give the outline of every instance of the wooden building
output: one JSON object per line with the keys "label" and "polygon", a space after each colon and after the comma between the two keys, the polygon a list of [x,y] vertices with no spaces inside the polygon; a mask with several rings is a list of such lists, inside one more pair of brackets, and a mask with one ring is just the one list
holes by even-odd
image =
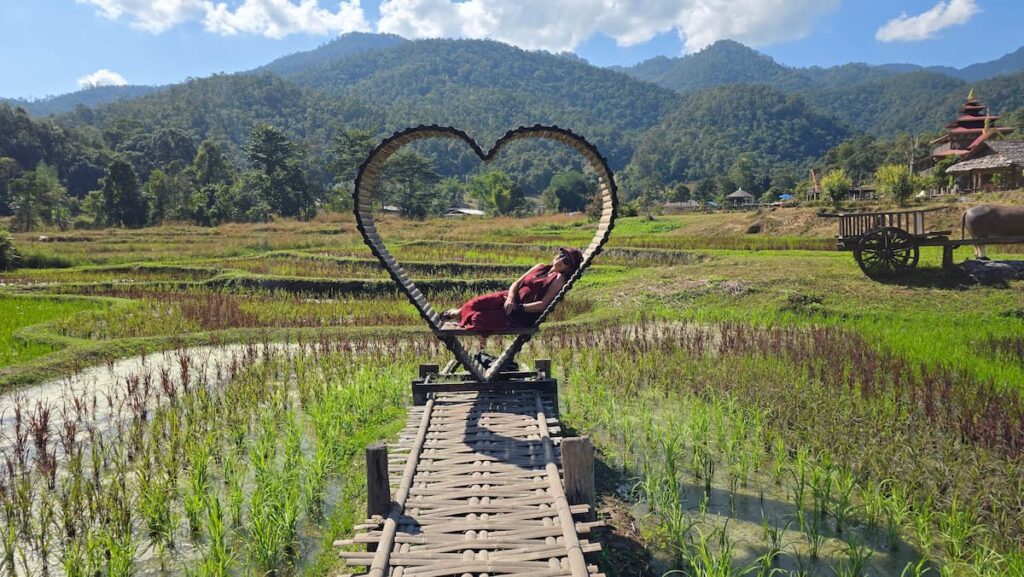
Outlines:
{"label": "wooden building", "polygon": [[755,202],[755,197],[741,188],[738,188],[737,190],[726,197],[729,203],[733,206],[740,206],[753,205]]}
{"label": "wooden building", "polygon": [[994,125],[1000,116],[989,114],[987,107],[976,98],[972,89],[954,121],[946,126],[943,134],[937,138],[931,141],[932,151],[931,156],[933,161],[937,162],[948,156],[964,157],[990,138],[1011,133],[1014,129],[1007,127],[998,127]]}
{"label": "wooden building", "polygon": [[962,192],[968,192],[1012,188],[1024,185],[1024,141],[1008,140],[988,140],[976,146],[961,158],[957,163],[945,170],[947,174],[954,176],[958,189]]}

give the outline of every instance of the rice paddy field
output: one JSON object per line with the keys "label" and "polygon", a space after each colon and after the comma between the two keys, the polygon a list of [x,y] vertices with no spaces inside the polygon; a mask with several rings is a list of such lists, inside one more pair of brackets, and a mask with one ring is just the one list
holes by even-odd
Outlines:
{"label": "rice paddy field", "polygon": [[[607,575],[1022,576],[1024,568],[1024,280],[988,287],[940,266],[940,249],[923,249],[918,271],[885,284],[864,277],[849,254],[834,251],[831,222],[783,209],[774,212],[619,219],[609,245],[519,359],[551,358],[560,381],[562,421],[576,433],[590,435],[596,445],[600,516],[607,522],[599,565]],[[334,575],[348,573],[331,543],[350,535],[365,513],[363,448],[400,431],[418,363],[445,363],[446,354],[373,258],[347,215],[328,215],[312,222],[65,232],[14,236],[25,266],[0,278],[0,575]],[[584,246],[593,233],[584,216],[405,222],[384,217],[379,227],[393,252],[439,308],[506,285],[532,264],[549,260],[559,245]],[[992,258],[1020,259],[1021,247],[990,247]],[[753,222],[765,225],[760,234],[744,234]]]}

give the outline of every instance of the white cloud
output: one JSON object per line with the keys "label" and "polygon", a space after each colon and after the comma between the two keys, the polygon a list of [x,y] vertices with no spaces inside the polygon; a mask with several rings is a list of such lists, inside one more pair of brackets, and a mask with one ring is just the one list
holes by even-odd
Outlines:
{"label": "white cloud", "polygon": [[158,34],[186,21],[201,21],[207,30],[223,35],[250,34],[279,38],[298,33],[321,35],[370,30],[359,0],[341,0],[336,11],[321,8],[316,0],[247,0],[215,3],[209,0],[75,0],[79,3],[94,5],[103,17],[113,20],[125,19],[135,28]]}
{"label": "white cloud", "polygon": [[882,42],[905,41],[917,41],[933,38],[940,31],[950,26],[963,24],[969,21],[980,9],[974,0],[943,0],[927,11],[914,16],[902,15],[889,21],[878,29],[875,35],[876,39]]}
{"label": "white cloud", "polygon": [[202,16],[204,12],[204,5],[203,0],[76,0],[77,3],[94,5],[98,8],[101,15],[111,20],[127,19],[132,27],[154,33],[160,33],[180,23]]}
{"label": "white cloud", "polygon": [[837,8],[838,0],[475,0],[382,0],[378,30],[411,38],[444,37],[484,38],[499,40],[525,48],[558,51],[572,50],[592,35],[602,32],[623,46],[646,42],[658,34],[670,31],[678,32],[687,52],[696,51],[718,40],[728,38],[756,46],[795,39],[808,35],[817,16]]}
{"label": "white cloud", "polygon": [[90,88],[102,86],[122,86],[128,84],[127,80],[121,75],[106,69],[100,69],[93,73],[78,79],[77,82],[81,88]]}
{"label": "white cloud", "polygon": [[299,5],[287,0],[246,0],[234,10],[225,3],[205,3],[206,12],[203,22],[207,30],[225,35],[242,33],[262,35],[273,38],[280,38],[297,33],[321,35],[369,30],[359,0],[341,1],[336,12],[320,8],[316,0],[300,0]]}

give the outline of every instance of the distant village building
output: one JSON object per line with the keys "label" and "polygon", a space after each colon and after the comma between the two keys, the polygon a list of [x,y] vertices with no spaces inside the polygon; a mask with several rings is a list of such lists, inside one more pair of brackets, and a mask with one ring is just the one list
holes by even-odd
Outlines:
{"label": "distant village building", "polygon": [[959,190],[965,192],[987,190],[999,188],[1016,188],[1024,184],[1024,141],[1008,140],[988,140],[976,146],[955,164],[947,169],[946,173],[953,176]]}
{"label": "distant village building", "polygon": [[481,216],[486,215],[483,210],[461,207],[452,207],[442,216],[447,217]]}
{"label": "distant village building", "polygon": [[1000,116],[988,114],[987,107],[976,98],[972,88],[961,108],[955,121],[947,125],[944,133],[930,143],[932,147],[932,159],[937,162],[948,156],[964,157],[970,153],[991,137],[1012,133],[1013,129],[1008,127],[996,127],[995,124]]}
{"label": "distant village building", "polygon": [[756,199],[753,195],[745,191],[741,188],[738,188],[737,190],[726,197],[730,205],[737,206],[753,205]]}

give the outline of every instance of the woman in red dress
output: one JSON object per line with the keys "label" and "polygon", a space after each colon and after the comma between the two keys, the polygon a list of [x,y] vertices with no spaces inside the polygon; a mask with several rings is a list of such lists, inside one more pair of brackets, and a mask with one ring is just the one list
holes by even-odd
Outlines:
{"label": "woman in red dress", "polygon": [[513,328],[523,328],[532,326],[562,288],[570,276],[582,263],[582,252],[574,248],[561,248],[550,265],[537,264],[512,284],[508,290],[494,292],[474,297],[457,309],[450,309],[441,315],[446,322],[441,329],[459,329],[470,330],[484,334],[499,332]]}

